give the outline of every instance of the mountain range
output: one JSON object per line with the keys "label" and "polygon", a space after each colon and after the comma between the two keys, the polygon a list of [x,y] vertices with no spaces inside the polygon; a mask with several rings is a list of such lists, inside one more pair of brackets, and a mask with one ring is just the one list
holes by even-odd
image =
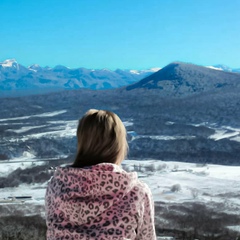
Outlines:
{"label": "mountain range", "polygon": [[47,89],[51,90],[56,89],[78,89],[82,88],[95,89],[106,89],[115,88],[127,85],[137,81],[153,73],[160,69],[152,69],[139,71],[135,70],[124,70],[118,69],[114,71],[106,69],[95,70],[91,69],[81,68],[71,69],[67,67],[59,65],[53,68],[47,67],[42,67],[38,65],[32,65],[28,67],[25,67],[20,64],[18,64],[16,60],[12,59],[0,63],[0,90],[6,91],[21,90],[32,90]]}
{"label": "mountain range", "polygon": [[117,88],[125,86],[127,90],[131,90],[135,88],[162,89],[165,95],[167,94],[184,95],[188,93],[206,91],[213,87],[220,87],[236,83],[224,81],[228,79],[239,78],[235,73],[240,73],[240,69],[232,69],[224,65],[219,65],[203,67],[191,64],[181,63],[172,63],[163,68],[154,68],[146,70],[124,70],[118,69],[114,71],[106,69],[95,69],[77,68],[73,69],[60,65],[53,68],[47,67],[42,67],[36,64],[26,67],[20,64],[14,59],[9,59],[0,63],[0,84],[1,96],[14,95],[19,95],[23,94],[48,92],[66,89],[80,89],[85,88],[95,90]]}

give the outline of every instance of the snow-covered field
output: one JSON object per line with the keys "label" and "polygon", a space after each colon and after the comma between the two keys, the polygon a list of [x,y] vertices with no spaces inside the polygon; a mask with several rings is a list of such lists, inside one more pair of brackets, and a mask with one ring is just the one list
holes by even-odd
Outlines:
{"label": "snow-covered field", "polygon": [[[172,202],[176,203],[191,202],[197,202],[209,203],[207,202],[225,203],[225,211],[240,214],[240,167],[213,165],[206,165],[178,162],[165,162],[157,160],[135,161],[137,160],[125,160],[123,163],[123,167],[128,171],[137,171],[140,179],[148,184],[152,191],[155,202]],[[15,196],[32,196],[33,200],[29,200],[34,203],[37,201],[42,205],[44,201],[45,188],[47,183],[42,184],[33,184],[31,185],[23,184],[15,188],[5,188],[1,189],[1,199]],[[0,175],[5,176],[18,167],[23,168],[32,167],[33,164],[44,164],[44,162],[34,160],[33,162],[27,161],[21,161],[20,158],[18,162],[9,161],[5,163],[1,162],[1,168]]]}
{"label": "snow-covered field", "polygon": [[233,207],[235,213],[237,208],[240,215],[240,199],[232,197],[235,195],[240,195],[240,167],[231,166],[211,165],[198,164],[178,162],[165,162],[157,160],[137,161],[131,160],[127,160],[124,162],[130,170],[136,170],[140,171],[138,174],[141,179],[148,184],[152,191],[153,195],[155,201],[168,202],[177,202],[196,201],[207,202],[211,201],[220,202],[228,201],[228,205]]}
{"label": "snow-covered field", "polygon": [[[158,160],[147,160],[143,161],[131,160],[125,160],[122,165],[126,171],[137,171],[139,178],[149,186],[152,192],[155,203],[160,210],[155,212],[157,226],[168,227],[175,230],[176,224],[174,218],[170,221],[163,216],[167,211],[167,216],[172,217],[175,210],[181,216],[188,213],[182,210],[183,206],[191,209],[195,203],[206,206],[209,217],[214,219],[216,211],[220,215],[226,214],[226,216],[236,216],[237,219],[240,214],[240,167],[233,166],[211,165],[176,162],[166,162]],[[18,187],[0,189],[0,205],[2,208],[2,212],[0,212],[0,217],[7,216],[14,216],[17,214],[28,216],[32,216],[37,214],[45,219],[44,199],[47,183],[47,181],[41,184],[40,183],[30,184],[22,184]],[[3,177],[20,167],[22,169],[44,164],[44,161],[38,160],[34,158],[25,157],[18,160],[2,161],[0,164],[0,176]],[[224,226],[224,228],[234,232],[240,235],[240,226],[239,221]],[[12,201],[8,199],[23,196],[31,196],[33,199],[23,200],[16,200]],[[169,233],[165,233],[157,239],[176,239],[171,237],[165,238]]]}

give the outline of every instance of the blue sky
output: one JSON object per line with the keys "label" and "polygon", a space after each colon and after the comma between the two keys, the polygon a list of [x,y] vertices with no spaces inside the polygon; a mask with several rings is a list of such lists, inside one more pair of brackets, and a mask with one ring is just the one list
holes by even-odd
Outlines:
{"label": "blue sky", "polygon": [[201,65],[225,64],[231,67],[240,67],[240,13],[240,0],[122,0],[43,0],[39,1],[31,0],[0,0],[0,61],[10,58],[14,58],[21,64],[27,66],[35,63],[44,66],[54,66],[60,64],[73,68],[78,67],[94,68],[125,69],[142,69],[154,67],[162,67],[173,61],[189,62]]}

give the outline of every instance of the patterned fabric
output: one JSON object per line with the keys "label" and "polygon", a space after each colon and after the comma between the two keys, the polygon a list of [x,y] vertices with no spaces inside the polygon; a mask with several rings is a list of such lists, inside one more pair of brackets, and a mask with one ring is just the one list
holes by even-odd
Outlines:
{"label": "patterned fabric", "polygon": [[107,163],[103,163],[87,168],[58,167],[54,174],[49,182],[46,193],[45,200],[47,223],[47,240],[54,240],[66,239],[101,240],[109,239],[113,240],[129,240],[138,239],[151,240],[156,239],[154,224],[154,207],[150,190],[147,185],[139,181],[136,172],[129,173],[121,169],[118,165]]}

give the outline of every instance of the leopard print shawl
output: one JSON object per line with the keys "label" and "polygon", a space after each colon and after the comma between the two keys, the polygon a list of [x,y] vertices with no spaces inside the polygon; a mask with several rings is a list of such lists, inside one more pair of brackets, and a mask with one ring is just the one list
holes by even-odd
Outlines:
{"label": "leopard print shawl", "polygon": [[138,180],[137,173],[133,172],[129,173],[125,171],[120,167],[114,164],[106,163],[103,163],[87,168],[58,167],[48,184],[45,199],[47,230],[47,240],[71,239],[94,240],[103,240],[107,239],[116,240],[131,240],[135,239],[154,240],[156,239],[154,224],[154,207],[150,190],[147,185]]}

